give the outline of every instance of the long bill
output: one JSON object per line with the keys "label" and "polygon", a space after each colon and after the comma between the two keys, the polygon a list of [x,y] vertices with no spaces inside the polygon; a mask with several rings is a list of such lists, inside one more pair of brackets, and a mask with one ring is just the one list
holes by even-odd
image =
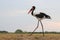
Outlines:
{"label": "long bill", "polygon": [[31,8],[28,12],[28,15],[32,10]]}
{"label": "long bill", "polygon": [[40,19],[40,21],[42,27],[42,31],[44,37],[44,30],[43,25]]}

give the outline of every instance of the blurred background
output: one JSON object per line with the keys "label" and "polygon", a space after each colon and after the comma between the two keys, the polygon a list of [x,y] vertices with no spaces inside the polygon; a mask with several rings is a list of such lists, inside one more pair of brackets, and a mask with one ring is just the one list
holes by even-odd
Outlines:
{"label": "blurred background", "polygon": [[[36,6],[35,14],[36,13],[43,12],[51,16],[52,19],[50,20],[44,19],[46,20],[42,20],[44,26],[44,30],[47,31],[53,31],[60,32],[60,0],[0,0],[0,31],[7,30],[5,31],[13,32],[18,29],[22,29],[23,31],[32,32],[36,26],[37,22],[37,19],[29,14],[28,13],[28,12],[33,5]],[[38,29],[37,28],[36,32],[41,32],[42,31],[41,28],[41,24]]]}

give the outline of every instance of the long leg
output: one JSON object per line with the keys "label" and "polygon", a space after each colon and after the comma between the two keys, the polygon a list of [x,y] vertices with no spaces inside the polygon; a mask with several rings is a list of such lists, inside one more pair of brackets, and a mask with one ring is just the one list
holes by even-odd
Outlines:
{"label": "long leg", "polygon": [[40,22],[42,27],[43,37],[44,35],[44,30],[43,25],[41,21],[40,19]]}
{"label": "long leg", "polygon": [[31,34],[32,35],[38,27],[39,25],[39,19],[37,25],[37,26],[33,31]]}

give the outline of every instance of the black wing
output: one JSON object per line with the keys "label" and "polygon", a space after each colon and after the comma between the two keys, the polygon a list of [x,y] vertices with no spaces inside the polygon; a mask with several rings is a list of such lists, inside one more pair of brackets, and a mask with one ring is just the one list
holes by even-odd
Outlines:
{"label": "black wing", "polygon": [[39,13],[41,14],[36,14],[35,16],[39,18],[43,18],[46,14],[42,12]]}

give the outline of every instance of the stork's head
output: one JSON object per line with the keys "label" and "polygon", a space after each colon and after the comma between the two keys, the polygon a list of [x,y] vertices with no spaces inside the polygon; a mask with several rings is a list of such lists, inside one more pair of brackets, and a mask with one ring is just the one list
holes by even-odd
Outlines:
{"label": "stork's head", "polygon": [[28,14],[33,11],[35,10],[35,6],[31,6],[33,7],[29,10]]}

